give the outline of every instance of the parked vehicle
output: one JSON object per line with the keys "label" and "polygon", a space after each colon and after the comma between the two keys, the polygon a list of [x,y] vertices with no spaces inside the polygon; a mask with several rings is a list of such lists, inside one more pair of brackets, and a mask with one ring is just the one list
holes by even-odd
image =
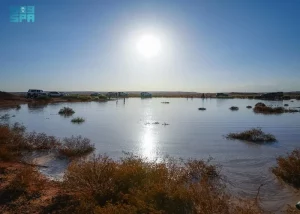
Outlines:
{"label": "parked vehicle", "polygon": [[60,92],[61,96],[69,96],[69,94],[64,92]]}
{"label": "parked vehicle", "polygon": [[152,96],[152,94],[147,92],[142,92],[141,94],[141,98],[151,98]]}
{"label": "parked vehicle", "polygon": [[118,97],[128,97],[128,93],[122,92],[118,92]]}
{"label": "parked vehicle", "polygon": [[53,97],[59,97],[63,96],[60,92],[52,91],[53,92],[49,92],[48,95],[48,96]]}
{"label": "parked vehicle", "polygon": [[27,93],[27,96],[25,97],[30,98],[35,98],[39,96],[40,94],[44,93],[43,90],[35,89],[29,89]]}
{"label": "parked vehicle", "polygon": [[48,97],[48,94],[44,92],[40,93],[36,96],[39,97]]}
{"label": "parked vehicle", "polygon": [[216,97],[219,98],[229,97],[229,95],[224,93],[216,93]]}
{"label": "parked vehicle", "polygon": [[116,92],[109,92],[105,95],[110,99],[112,97],[118,97],[118,93]]}
{"label": "parked vehicle", "polygon": [[101,96],[103,94],[99,93],[95,92],[97,93],[93,93],[89,96]]}

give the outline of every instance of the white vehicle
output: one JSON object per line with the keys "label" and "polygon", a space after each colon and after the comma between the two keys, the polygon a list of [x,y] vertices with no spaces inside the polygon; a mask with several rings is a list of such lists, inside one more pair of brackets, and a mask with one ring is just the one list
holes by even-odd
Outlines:
{"label": "white vehicle", "polygon": [[41,93],[40,93],[36,96],[41,97],[47,97],[49,95],[47,93],[43,92]]}
{"label": "white vehicle", "polygon": [[53,91],[51,92],[50,93],[49,91],[48,96],[53,97],[60,97],[64,95],[59,92]]}
{"label": "white vehicle", "polygon": [[27,93],[27,98],[33,98],[37,97],[41,94],[44,93],[43,90],[35,89],[29,89]]}

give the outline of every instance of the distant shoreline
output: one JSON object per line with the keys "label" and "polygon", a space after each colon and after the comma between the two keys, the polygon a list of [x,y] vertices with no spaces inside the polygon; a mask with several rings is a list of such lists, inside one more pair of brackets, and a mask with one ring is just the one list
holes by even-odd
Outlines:
{"label": "distant shoreline", "polygon": [[[13,92],[15,93],[0,92],[0,108],[13,108],[19,105],[28,103],[35,104],[47,103],[68,102],[83,102],[98,101],[96,102],[110,101],[105,99],[101,99],[93,100],[89,95],[94,92],[66,92],[72,96],[67,97],[51,98],[47,100],[29,99],[25,98],[26,92]],[[257,99],[254,98],[262,93],[243,93],[237,92],[225,93],[229,96],[220,97],[216,97],[216,93],[209,93],[187,92],[149,92],[152,93],[152,98],[207,98],[230,99]],[[300,96],[300,92],[284,92],[284,96],[288,96],[290,100],[291,99],[298,99],[299,101]],[[140,98],[140,92],[128,92],[128,98]],[[80,98],[72,98],[76,93]]]}

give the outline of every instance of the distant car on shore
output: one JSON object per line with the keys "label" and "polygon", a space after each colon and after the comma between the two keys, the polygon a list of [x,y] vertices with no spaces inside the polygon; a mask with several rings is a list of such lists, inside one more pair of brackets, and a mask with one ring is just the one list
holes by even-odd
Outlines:
{"label": "distant car on shore", "polygon": [[100,93],[95,92],[97,93],[93,93],[89,96],[102,96],[102,94]]}
{"label": "distant car on shore", "polygon": [[43,90],[35,89],[29,89],[26,96],[28,98],[35,98],[41,95],[44,96],[42,94],[45,92]]}
{"label": "distant car on shore", "polygon": [[48,96],[53,97],[59,97],[63,96],[63,94],[59,92],[53,91],[51,92],[50,93],[49,91]]}
{"label": "distant car on shore", "polygon": [[147,92],[141,92],[141,98],[152,98],[152,94]]}

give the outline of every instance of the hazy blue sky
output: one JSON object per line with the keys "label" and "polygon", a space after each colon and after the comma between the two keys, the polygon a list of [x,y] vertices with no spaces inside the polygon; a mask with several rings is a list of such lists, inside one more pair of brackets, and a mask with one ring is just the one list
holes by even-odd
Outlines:
{"label": "hazy blue sky", "polygon": [[[155,90],[212,92],[223,91],[281,91],[300,90],[300,0],[276,0],[269,1],[257,0],[194,0],[135,0],[40,0],[32,1],[0,0],[0,90],[11,91],[26,91],[30,88],[69,91],[76,90],[111,91]],[[13,5],[35,5],[36,23],[9,23],[9,8]],[[144,58],[136,49],[136,44],[142,35],[152,35],[161,41],[161,51],[153,58]]]}

